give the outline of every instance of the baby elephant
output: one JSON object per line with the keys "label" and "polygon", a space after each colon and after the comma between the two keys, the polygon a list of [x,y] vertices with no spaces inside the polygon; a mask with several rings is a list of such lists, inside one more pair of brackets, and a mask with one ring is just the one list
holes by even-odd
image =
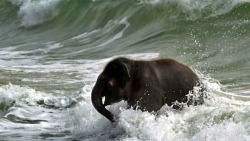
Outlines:
{"label": "baby elephant", "polygon": [[[114,117],[111,112],[106,109],[105,106],[123,100],[127,101],[128,105],[134,108],[138,108],[144,111],[156,111],[160,109],[164,104],[171,105],[176,102],[188,102],[187,94],[195,88],[193,87],[201,84],[198,78],[194,72],[187,66],[176,61],[171,59],[163,59],[148,61],[139,61],[132,60],[125,58],[116,58],[107,64],[104,70],[99,76],[95,85],[92,91],[92,95],[91,97],[93,105],[96,110],[112,122],[115,122]],[[104,103],[102,101],[102,97],[106,97]]]}

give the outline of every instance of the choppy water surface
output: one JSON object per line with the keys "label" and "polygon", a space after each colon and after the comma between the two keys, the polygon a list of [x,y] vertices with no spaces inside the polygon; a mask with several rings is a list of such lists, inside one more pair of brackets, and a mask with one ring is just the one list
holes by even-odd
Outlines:
{"label": "choppy water surface", "polygon": [[[164,141],[168,140],[181,141],[222,141],[250,141],[250,21],[250,0],[220,0],[216,1],[188,0],[86,0],[1,0],[0,5],[0,140],[70,140],[101,141],[105,140],[142,141]],[[192,67],[206,86],[208,91],[208,96],[203,105],[187,107],[180,111],[176,111],[165,105],[156,115],[150,113],[126,109],[126,102],[121,102],[108,107],[117,117],[118,121],[112,124],[95,110],[91,103],[90,94],[97,77],[102,70],[106,63],[118,56],[123,56],[133,59],[152,59],[162,57],[174,58]]]}

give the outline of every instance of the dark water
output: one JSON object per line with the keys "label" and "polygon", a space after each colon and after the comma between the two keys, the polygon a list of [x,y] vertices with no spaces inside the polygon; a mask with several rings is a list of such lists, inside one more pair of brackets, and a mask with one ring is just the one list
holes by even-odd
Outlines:
{"label": "dark water", "polygon": [[[122,140],[126,141],[143,140],[200,140],[229,140],[233,141],[240,140],[250,141],[250,31],[250,0],[178,0],[51,0],[1,0],[0,5],[0,139],[5,140]],[[118,123],[112,124],[94,110],[90,100],[90,93],[98,75],[108,61],[119,55],[135,59],[149,59],[161,57],[173,58],[189,65],[195,70],[208,88],[209,97],[202,106],[186,108],[182,111],[175,111],[167,106],[163,107],[158,117],[149,113],[120,108],[125,107],[126,103],[122,102],[108,108],[119,117]]]}

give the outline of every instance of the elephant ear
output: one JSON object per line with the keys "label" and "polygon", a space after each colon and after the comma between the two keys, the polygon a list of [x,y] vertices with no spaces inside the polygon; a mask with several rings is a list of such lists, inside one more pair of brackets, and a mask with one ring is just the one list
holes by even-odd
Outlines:
{"label": "elephant ear", "polygon": [[123,88],[126,84],[127,82],[130,78],[130,70],[129,65],[126,61],[126,63],[119,59],[115,59],[117,60],[114,60],[107,65],[105,69],[106,75],[107,73],[110,78],[114,78],[119,86],[119,87]]}
{"label": "elephant ear", "polygon": [[120,70],[122,73],[120,77],[121,77],[120,82],[119,81],[118,79],[118,84],[122,87],[124,87],[129,79],[130,79],[130,73],[128,65],[122,62],[120,64]]}

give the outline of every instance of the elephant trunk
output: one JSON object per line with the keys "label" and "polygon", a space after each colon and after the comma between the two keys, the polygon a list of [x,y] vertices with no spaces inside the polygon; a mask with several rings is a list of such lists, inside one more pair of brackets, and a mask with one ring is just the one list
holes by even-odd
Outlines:
{"label": "elephant trunk", "polygon": [[102,84],[96,84],[93,89],[91,96],[92,103],[95,108],[98,112],[104,116],[112,122],[114,122],[115,121],[113,116],[111,112],[106,109],[102,102],[102,92],[103,86],[100,85]]}

